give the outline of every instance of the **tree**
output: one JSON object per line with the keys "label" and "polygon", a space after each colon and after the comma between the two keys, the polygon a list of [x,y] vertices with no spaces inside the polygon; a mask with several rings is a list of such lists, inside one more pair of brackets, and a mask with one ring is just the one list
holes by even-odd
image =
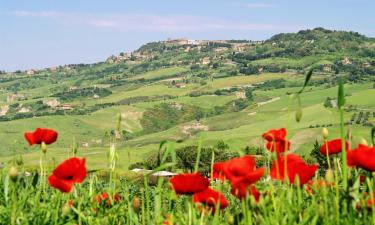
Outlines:
{"label": "tree", "polygon": [[245,91],[245,95],[248,100],[251,101],[253,100],[253,93],[252,95],[253,89],[251,88],[246,88]]}
{"label": "tree", "polygon": [[319,165],[319,172],[323,177],[328,167],[328,165],[326,156],[322,155],[320,152],[320,145],[316,139],[314,146],[311,152],[310,151],[310,155]]}

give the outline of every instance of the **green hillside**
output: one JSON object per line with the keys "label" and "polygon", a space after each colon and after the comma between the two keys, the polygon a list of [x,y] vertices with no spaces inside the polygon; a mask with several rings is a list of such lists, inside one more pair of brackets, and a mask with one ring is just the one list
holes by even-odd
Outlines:
{"label": "green hillside", "polygon": [[[49,150],[54,154],[48,154],[50,162],[65,158],[75,139],[79,149],[77,154],[86,156],[90,168],[105,168],[108,145],[108,135],[115,130],[121,117],[122,138],[119,144],[119,154],[130,160],[119,162],[119,168],[126,169],[130,164],[142,160],[157,149],[161,140],[171,140],[176,148],[196,144],[201,140],[204,146],[212,146],[222,139],[234,151],[249,147],[261,147],[265,144],[258,135],[269,129],[287,127],[292,144],[292,151],[307,153],[311,150],[312,143],[320,139],[321,126],[332,127],[332,136],[338,135],[338,112],[334,105],[337,92],[337,78],[345,78],[346,104],[345,119],[351,129],[354,143],[362,137],[369,140],[371,127],[375,124],[375,40],[353,32],[333,31],[318,28],[288,34],[278,34],[265,41],[244,41],[226,40],[193,42],[183,39],[149,43],[130,53],[122,53],[95,64],[76,64],[38,70],[4,72],[0,73],[0,125],[2,144],[0,148],[0,163],[12,158],[14,154],[22,154],[26,165],[38,165],[39,152],[29,147],[23,138],[23,132],[33,130],[37,127],[49,127],[59,131],[59,140]],[[315,73],[302,96],[303,118],[299,124],[293,118],[298,103],[290,98],[290,94],[299,91],[304,82],[306,72],[313,67]]]}

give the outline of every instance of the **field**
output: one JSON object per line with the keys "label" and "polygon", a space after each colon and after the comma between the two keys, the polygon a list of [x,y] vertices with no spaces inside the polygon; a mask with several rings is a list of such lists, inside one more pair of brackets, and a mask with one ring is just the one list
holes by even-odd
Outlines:
{"label": "field", "polygon": [[106,61],[92,64],[74,64],[32,71],[0,72],[0,224],[190,224],[242,224],[375,224],[374,184],[375,86],[375,63],[373,59],[375,40],[352,32],[332,31],[318,28],[291,34],[279,34],[263,42],[255,42],[238,40],[203,42],[199,44],[182,44],[173,40],[144,44],[127,58],[124,54],[109,57]]}

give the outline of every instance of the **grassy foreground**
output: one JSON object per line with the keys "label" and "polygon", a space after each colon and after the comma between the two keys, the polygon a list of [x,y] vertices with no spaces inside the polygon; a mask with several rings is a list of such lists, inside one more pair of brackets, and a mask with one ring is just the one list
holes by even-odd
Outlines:
{"label": "grassy foreground", "polygon": [[[251,182],[261,194],[258,200],[254,194],[248,193],[245,199],[238,199],[231,194],[231,185],[228,181],[222,182],[210,178],[210,187],[224,194],[229,204],[224,210],[219,210],[220,205],[215,203],[212,208],[193,202],[192,196],[178,195],[170,187],[169,179],[155,178],[152,173],[134,176],[120,173],[116,170],[116,162],[126,160],[126,156],[118,157],[115,146],[116,142],[114,137],[108,153],[108,170],[99,172],[88,169],[88,174],[82,184],[75,184],[74,189],[67,194],[48,186],[46,178],[53,170],[45,165],[45,156],[41,152],[40,165],[40,170],[45,172],[26,173],[21,161],[15,158],[13,164],[1,170],[0,193],[0,224],[140,224],[144,225],[153,224],[185,224],[189,225],[204,224],[346,224],[375,224],[375,209],[373,189],[375,182],[371,169],[364,170],[347,166],[345,148],[342,154],[331,156],[329,161],[331,169],[320,168],[322,173],[317,172],[305,182],[301,183],[304,171],[297,171],[295,177],[290,177],[288,172],[284,179],[271,179],[276,157],[271,151],[262,156],[258,156],[266,159],[262,166],[265,170],[263,177],[258,182]],[[160,161],[160,165],[155,171],[168,169],[175,171],[175,155],[173,145],[166,143],[166,150]],[[331,133],[341,133],[341,140],[345,140],[346,133],[342,117],[344,101],[343,86],[340,84],[338,98],[339,116],[340,130]],[[200,151],[198,147],[195,171],[199,170]],[[281,159],[285,156],[292,153],[281,151],[276,159]],[[301,120],[297,107],[296,121]],[[172,157],[172,162],[166,163],[167,157]],[[43,142],[40,150],[46,150]],[[69,152],[67,157],[74,155],[74,152]],[[297,93],[302,94],[303,89]],[[188,181],[185,186],[190,186]],[[215,161],[213,156],[212,165]]]}

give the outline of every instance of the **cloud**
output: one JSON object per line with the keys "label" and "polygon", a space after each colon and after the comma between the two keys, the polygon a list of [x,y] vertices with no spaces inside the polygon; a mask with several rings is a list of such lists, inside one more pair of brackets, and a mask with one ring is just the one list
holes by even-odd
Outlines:
{"label": "cloud", "polygon": [[71,26],[81,26],[96,29],[108,29],[132,31],[161,32],[191,32],[214,31],[275,31],[288,31],[297,30],[299,26],[293,26],[282,24],[272,24],[252,22],[247,23],[214,17],[199,16],[193,15],[176,15],[140,14],[133,13],[107,14],[98,13],[94,14],[86,13],[76,13],[49,11],[16,11],[11,14],[18,17],[32,17],[50,20],[56,23]]}

